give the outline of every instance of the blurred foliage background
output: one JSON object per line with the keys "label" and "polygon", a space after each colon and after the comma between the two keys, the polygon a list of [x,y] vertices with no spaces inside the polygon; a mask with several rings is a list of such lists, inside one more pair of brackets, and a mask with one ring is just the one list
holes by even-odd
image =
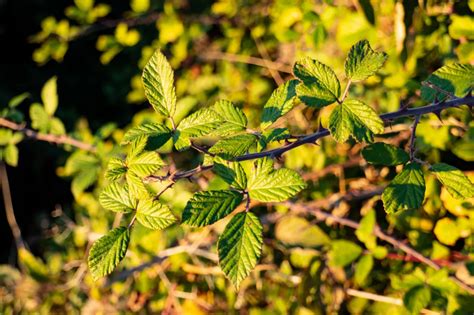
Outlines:
{"label": "blurred foliage background", "polygon": [[[382,113],[396,110],[404,105],[419,106],[423,104],[419,97],[421,82],[436,69],[451,62],[474,63],[474,1],[410,0],[345,0],[337,1],[284,0],[267,1],[235,0],[205,1],[169,0],[93,1],[1,0],[0,5],[0,103],[4,109],[15,95],[30,93],[7,117],[19,123],[34,120],[30,112],[30,104],[40,102],[44,82],[56,75],[59,106],[54,115],[64,124],[63,130],[49,132],[65,133],[98,147],[98,154],[38,141],[18,142],[19,160],[10,157],[8,171],[15,214],[27,248],[17,261],[16,247],[3,212],[0,221],[2,245],[0,259],[0,313],[95,313],[138,312],[285,314],[375,313],[404,314],[410,311],[399,303],[428,299],[422,306],[438,312],[465,314],[474,312],[473,298],[448,279],[448,272],[474,285],[474,214],[473,199],[461,203],[451,198],[433,177],[427,177],[427,191],[423,209],[386,217],[376,189],[396,174],[395,168],[369,166],[360,159],[360,145],[338,144],[327,138],[317,146],[307,146],[288,152],[280,163],[301,173],[310,185],[299,198],[313,207],[358,222],[367,216],[368,231],[374,223],[444,267],[437,272],[361,229],[355,230],[308,211],[290,211],[291,204],[258,206],[257,212],[265,224],[265,244],[262,261],[238,293],[232,289],[216,267],[215,240],[224,225],[220,223],[199,230],[176,226],[161,233],[135,228],[136,240],[119,271],[108,280],[93,282],[83,261],[91,242],[121,220],[98,205],[97,195],[104,183],[103,172],[109,158],[122,152],[118,145],[126,129],[145,121],[163,121],[146,103],[140,79],[141,71],[151,54],[160,47],[174,67],[180,117],[220,99],[229,99],[242,108],[253,125],[257,125],[261,109],[275,87],[290,78],[293,62],[303,56],[311,56],[334,68],[338,76],[344,73],[344,57],[357,40],[368,39],[374,48],[390,55],[381,73],[351,91]],[[429,162],[447,162],[474,177],[474,126],[469,110],[454,109],[444,113],[443,124],[434,114],[424,118],[416,131],[418,153]],[[298,106],[287,120],[277,122],[295,134],[308,134],[327,122],[328,111]],[[225,185],[220,178],[207,173],[195,181],[179,183],[163,196],[178,214],[195,190]],[[409,122],[400,121],[385,140],[404,147],[409,139]],[[172,160],[179,169],[188,169],[199,164],[199,155],[171,153]],[[385,303],[351,295],[347,288],[392,297],[395,302]],[[335,252],[348,254],[342,261],[334,263]],[[429,288],[419,293],[420,284]],[[138,266],[141,273],[129,271]]]}

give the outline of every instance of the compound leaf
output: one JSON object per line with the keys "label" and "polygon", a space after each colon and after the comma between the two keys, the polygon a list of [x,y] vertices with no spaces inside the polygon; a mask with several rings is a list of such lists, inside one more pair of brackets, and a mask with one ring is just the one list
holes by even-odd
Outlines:
{"label": "compound leaf", "polygon": [[263,229],[259,220],[252,212],[243,212],[235,215],[227,225],[223,233],[219,238],[218,245],[219,264],[225,275],[228,277],[237,289],[240,285],[241,281],[247,277],[256,264],[261,254],[263,239],[262,233]]}

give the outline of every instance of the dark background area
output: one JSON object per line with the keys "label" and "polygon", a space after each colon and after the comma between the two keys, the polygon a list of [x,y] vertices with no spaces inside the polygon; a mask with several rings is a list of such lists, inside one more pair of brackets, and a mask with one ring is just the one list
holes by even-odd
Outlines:
{"label": "dark background area", "polygon": [[[113,65],[104,66],[99,63],[99,53],[95,48],[96,36],[85,37],[71,43],[62,64],[52,61],[40,67],[32,59],[32,54],[37,45],[29,42],[28,37],[40,31],[40,22],[48,16],[52,15],[59,19],[64,16],[64,8],[72,4],[72,1],[49,0],[0,0],[0,107],[7,106],[9,99],[23,92],[31,92],[31,98],[24,102],[19,108],[27,118],[30,104],[40,100],[41,87],[51,77],[56,75],[58,79],[59,106],[56,114],[65,124],[67,130],[71,130],[79,117],[86,117],[93,131],[106,122],[114,121],[121,125],[127,124],[133,114],[138,108],[125,102],[131,76],[139,71],[136,66],[140,51],[123,52],[114,60]],[[71,205],[73,198],[68,185],[55,174],[56,167],[63,165],[67,155],[61,148],[38,142],[28,140],[19,144],[20,156],[17,168],[7,166],[15,214],[24,238],[35,252],[41,232],[48,224],[50,214],[57,204]],[[14,250],[14,242],[6,219],[2,201],[0,216],[0,238],[3,242],[0,252],[0,263],[12,262]]]}

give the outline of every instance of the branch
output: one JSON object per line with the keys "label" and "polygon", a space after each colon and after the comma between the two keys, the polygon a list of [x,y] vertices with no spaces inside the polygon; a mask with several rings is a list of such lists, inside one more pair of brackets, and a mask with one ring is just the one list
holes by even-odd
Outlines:
{"label": "branch", "polygon": [[9,184],[6,167],[4,163],[0,161],[0,177],[5,210],[7,221],[12,231],[15,242],[17,249],[25,248],[25,244],[23,240],[21,235],[21,231],[16,220],[14,212]]}
{"label": "branch", "polygon": [[9,129],[23,133],[26,137],[37,140],[51,143],[58,144],[70,145],[79,149],[95,153],[96,149],[93,145],[79,141],[66,135],[43,134],[30,129],[6,119],[0,117],[0,127],[4,127]]}
{"label": "branch", "polygon": [[[304,213],[308,213],[314,215],[317,219],[322,220],[329,219],[340,224],[354,229],[358,228],[360,224],[355,221],[337,216],[323,210],[318,207],[316,207],[310,203],[305,205],[288,202],[286,203],[292,210]],[[386,233],[377,226],[374,230],[374,235],[402,251],[418,260],[420,262],[436,270],[441,269],[441,266],[434,261],[424,256],[414,249]],[[474,288],[455,276],[451,276],[450,279],[456,283],[460,287],[465,290],[470,294],[474,294]],[[329,210],[335,207],[341,199],[345,200],[352,197],[343,196],[329,206]],[[384,189],[379,189],[373,191],[365,192],[369,195],[380,194]]]}
{"label": "branch", "polygon": [[[387,124],[394,119],[412,116],[421,116],[421,115],[435,112],[439,112],[444,109],[458,107],[463,105],[474,106],[474,96],[467,96],[462,98],[457,98],[444,102],[433,103],[422,107],[412,108],[404,108],[397,111],[380,115],[380,118]],[[323,128],[316,132],[302,137],[297,136],[298,140],[284,145],[281,147],[261,152],[242,155],[233,159],[233,161],[244,161],[267,157],[275,158],[281,156],[282,154],[305,144],[314,143],[318,140],[327,136],[330,135],[329,130]],[[201,165],[191,170],[178,172],[164,176],[151,176],[146,179],[149,181],[162,181],[168,179],[177,180],[183,178],[189,178],[201,172],[209,170],[213,168],[213,165],[209,165],[203,166]]]}

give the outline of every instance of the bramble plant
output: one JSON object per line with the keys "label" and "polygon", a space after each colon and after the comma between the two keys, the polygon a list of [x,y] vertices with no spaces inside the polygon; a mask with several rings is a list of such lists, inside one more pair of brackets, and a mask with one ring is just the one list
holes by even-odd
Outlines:
{"label": "bramble plant", "polygon": [[68,3],[39,3],[31,8],[8,4],[12,19],[22,23],[0,22],[0,29],[15,30],[12,38],[36,28],[36,35],[13,42],[7,53],[29,50],[28,59],[1,66],[6,79],[0,86],[0,165],[0,183],[6,217],[15,243],[4,247],[4,264],[0,264],[0,314],[58,313],[269,314],[473,314],[474,276],[474,124],[472,117],[474,78],[474,1],[329,1],[295,0],[245,1],[131,0],[120,4],[95,0],[73,0]]}
{"label": "bramble plant", "polygon": [[[454,198],[469,198],[474,196],[474,186],[462,172],[454,167],[443,163],[429,165],[416,157],[414,141],[416,128],[422,114],[440,111],[445,108],[460,106],[466,104],[472,106],[471,85],[465,83],[474,81],[474,66],[456,64],[439,69],[427,81],[428,88],[423,90],[423,99],[436,102],[422,108],[402,109],[397,112],[380,116],[360,99],[350,99],[350,86],[373,75],[382,67],[387,57],[385,53],[373,51],[368,41],[364,40],[352,46],[345,63],[346,87],[342,93],[339,79],[331,68],[316,60],[307,57],[295,63],[293,71],[296,78],[281,85],[273,93],[263,108],[260,127],[255,130],[248,128],[245,114],[228,100],[221,100],[211,107],[200,109],[179,121],[175,119],[177,103],[172,70],[162,52],[156,51],[145,67],[142,76],[145,94],[154,110],[168,119],[166,123],[150,123],[139,125],[127,131],[121,144],[131,146],[125,159],[111,158],[105,177],[111,182],[100,194],[100,203],[107,210],[133,214],[128,226],[117,227],[95,242],[90,251],[88,261],[91,273],[95,279],[110,274],[125,256],[130,240],[130,231],[137,222],[150,229],[164,229],[177,221],[169,207],[159,201],[160,195],[178,180],[211,169],[229,185],[228,189],[197,192],[187,203],[182,214],[181,224],[197,227],[210,225],[236,212],[227,224],[218,241],[219,266],[237,289],[256,265],[261,255],[263,243],[263,227],[258,217],[250,209],[251,202],[282,202],[295,196],[305,188],[305,182],[297,172],[286,168],[275,169],[272,159],[300,145],[313,142],[329,134],[338,142],[345,142],[351,139],[369,144],[361,151],[367,162],[386,166],[404,165],[403,169],[384,189],[382,198],[385,210],[389,215],[404,210],[421,208],[425,192],[424,168],[435,175]],[[292,109],[298,98],[307,106],[319,109],[336,103],[328,119],[328,129],[322,129],[310,136],[293,137],[286,128],[271,128],[273,124]],[[156,175],[167,166],[156,150],[170,140],[178,151],[194,149],[204,154],[203,163],[193,170]],[[383,133],[388,120],[407,116],[415,116],[409,152],[392,145],[374,141],[374,136]],[[167,181],[165,188],[157,194],[147,189],[147,182]],[[268,145],[283,140],[287,142],[282,148],[266,150]],[[203,146],[198,142],[205,137],[216,139],[211,146]],[[335,265],[347,265],[361,254],[357,247],[354,257]],[[444,83],[448,77],[454,85],[450,86]],[[350,244],[340,249],[350,251]],[[235,211],[244,202],[245,208]]]}

